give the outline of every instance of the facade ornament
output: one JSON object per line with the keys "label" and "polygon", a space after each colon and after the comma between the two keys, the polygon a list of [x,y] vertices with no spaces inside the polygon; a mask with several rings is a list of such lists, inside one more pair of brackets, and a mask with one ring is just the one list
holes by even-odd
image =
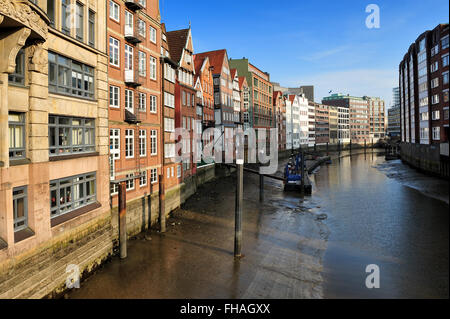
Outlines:
{"label": "facade ornament", "polygon": [[37,72],[46,74],[48,71],[48,56],[46,50],[43,49],[43,44],[41,43],[35,43],[28,48],[29,66],[29,71],[35,71]]}
{"label": "facade ornament", "polygon": [[[0,0],[0,15],[6,16],[23,24],[37,33],[46,41],[48,34],[48,28],[47,23],[35,10],[30,7],[30,5],[21,1],[5,0]],[[0,23],[4,18],[5,17],[0,17]]]}

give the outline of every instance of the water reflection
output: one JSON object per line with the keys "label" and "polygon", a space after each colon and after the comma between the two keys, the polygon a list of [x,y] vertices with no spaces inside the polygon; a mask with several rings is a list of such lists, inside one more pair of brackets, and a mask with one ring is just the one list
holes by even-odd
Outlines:
{"label": "water reflection", "polygon": [[[403,184],[400,180],[389,178],[382,169],[377,169],[381,165],[387,165],[382,157],[365,154],[356,156],[343,158],[332,165],[322,168],[315,177],[316,189],[316,196],[329,217],[327,224],[330,230],[329,246],[325,256],[325,297],[395,298],[400,297],[448,297],[448,204],[428,196]],[[381,289],[370,290],[365,287],[365,267],[369,264],[378,264],[381,269]],[[434,184],[443,183],[441,189],[449,185],[444,181],[436,180]]]}

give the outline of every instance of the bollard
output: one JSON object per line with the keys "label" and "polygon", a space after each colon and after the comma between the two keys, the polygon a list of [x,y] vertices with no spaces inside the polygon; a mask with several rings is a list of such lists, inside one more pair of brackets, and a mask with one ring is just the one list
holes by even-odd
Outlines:
{"label": "bollard", "polygon": [[329,142],[327,142],[326,145],[326,150],[328,156],[329,154]]}
{"label": "bollard", "polygon": [[164,177],[163,175],[159,175],[159,202],[159,212],[160,232],[165,234],[166,230],[166,226],[165,205],[165,198]]}
{"label": "bollard", "polygon": [[301,195],[304,196],[305,190],[305,169],[304,169],[305,164],[304,155],[302,151],[301,154]]}
{"label": "bollard", "polygon": [[365,139],[364,141],[364,152],[366,153],[367,146],[366,141]]}
{"label": "bollard", "polygon": [[118,222],[119,228],[119,245],[120,259],[125,259],[127,256],[127,240],[126,217],[126,182],[122,182],[118,184],[119,188],[119,192],[118,196],[119,202],[119,212],[118,216],[119,218]]}
{"label": "bollard", "polygon": [[260,202],[263,202],[264,200],[264,175],[260,174],[259,176],[260,180]]}
{"label": "bollard", "polygon": [[241,257],[241,253],[242,231],[242,221],[243,199],[243,161],[237,160],[237,171],[236,192],[235,215],[235,231],[234,254],[235,257]]}

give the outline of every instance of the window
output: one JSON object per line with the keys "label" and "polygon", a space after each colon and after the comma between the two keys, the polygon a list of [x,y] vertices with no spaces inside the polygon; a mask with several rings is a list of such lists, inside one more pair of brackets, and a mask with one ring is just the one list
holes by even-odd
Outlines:
{"label": "window", "polygon": [[110,85],[110,107],[119,108],[120,106],[120,88],[115,86]]}
{"label": "window", "polygon": [[143,187],[147,185],[147,171],[142,171],[140,175],[139,181],[140,187]]}
{"label": "window", "polygon": [[126,89],[125,90],[125,109],[126,109],[132,113],[134,113],[134,109],[133,96],[134,95],[133,91]]}
{"label": "window", "polygon": [[164,77],[169,81],[174,83],[175,81],[175,69],[174,69],[169,65],[171,64],[166,63],[164,67]]}
{"label": "window", "polygon": [[170,168],[168,167],[167,169],[166,178],[170,178]]}
{"label": "window", "polygon": [[134,156],[134,130],[130,129],[128,129],[124,132],[126,132],[125,137],[125,154],[126,158],[133,158]]}
{"label": "window", "polygon": [[75,8],[76,18],[75,22],[76,26],[76,38],[81,41],[85,40],[84,39],[84,7],[81,3],[77,2],[76,3],[76,10]]}
{"label": "window", "polygon": [[166,92],[164,92],[164,105],[168,107],[174,108],[175,106],[174,101],[175,103],[175,99],[174,95]]}
{"label": "window", "polygon": [[421,114],[420,112],[420,117],[421,121],[428,121],[429,119],[428,112],[422,112]]}
{"label": "window", "polygon": [[174,175],[174,167],[171,167],[171,176],[173,179]]}
{"label": "window", "polygon": [[63,155],[77,153],[86,153],[95,151],[95,123],[94,119],[81,118],[49,115],[49,155],[52,156]]}
{"label": "window", "polygon": [[449,71],[445,72],[442,75],[443,82],[442,80],[442,82],[444,85],[449,83],[449,72],[447,72]]}
{"label": "window", "polygon": [[50,204],[51,218],[63,215],[80,208],[96,202],[96,172],[84,174],[62,179],[50,181]]}
{"label": "window", "polygon": [[22,186],[24,187],[19,187],[13,188],[13,203],[14,225],[14,231],[16,232],[28,228],[28,214],[27,191],[27,186]]}
{"label": "window", "polygon": [[130,46],[126,44],[125,45],[125,70],[133,70],[133,48]]}
{"label": "window", "polygon": [[165,153],[164,151],[165,157],[166,159],[175,157],[175,144],[165,144]]}
{"label": "window", "polygon": [[433,126],[432,131],[433,140],[440,140],[440,127],[434,127]]}
{"label": "window", "polygon": [[25,158],[25,113],[20,113],[11,112],[8,114],[9,134],[9,159],[21,159]]}
{"label": "window", "polygon": [[150,27],[150,41],[156,44],[157,40],[156,29],[151,26]]}
{"label": "window", "polygon": [[436,104],[439,103],[439,96],[440,95],[436,94],[432,96],[432,104]]}
{"label": "window", "polygon": [[110,153],[113,157],[113,159],[120,159],[120,129],[110,129]]}
{"label": "window", "polygon": [[139,75],[145,77],[146,75],[146,54],[143,52],[139,51]]}
{"label": "window", "polygon": [[140,36],[145,37],[146,35],[146,24],[143,20],[139,19],[138,22],[138,32]]}
{"label": "window", "polygon": [[118,4],[113,1],[110,0],[109,3],[110,14],[110,18],[118,22],[120,21],[120,8]]}
{"label": "window", "polygon": [[431,56],[433,56],[437,54],[438,52],[439,54],[439,45],[435,45],[435,46],[431,48]]}
{"label": "window", "polygon": [[431,73],[432,73],[438,70],[439,66],[438,67],[438,62],[436,61],[432,64],[431,65],[430,70],[431,68]]}
{"label": "window", "polygon": [[182,105],[186,105],[186,92],[184,91],[182,91]]}
{"label": "window", "polygon": [[181,176],[181,167],[179,164],[177,167],[177,177],[180,178]]}
{"label": "window", "polygon": [[55,18],[55,0],[47,0],[47,14],[50,20],[50,25],[53,26],[54,26]]}
{"label": "window", "polygon": [[447,89],[443,91],[443,100],[445,103],[449,102],[449,90]]}
{"label": "window", "polygon": [[71,22],[70,15],[70,0],[61,0],[61,24],[62,32],[67,35],[70,35],[70,27],[71,29],[70,20]]}
{"label": "window", "polygon": [[94,98],[94,68],[91,67],[54,53],[49,52],[48,56],[49,64],[49,91],[55,93],[59,93],[92,99]]}
{"label": "window", "polygon": [[88,17],[88,31],[89,41],[89,45],[93,47],[95,46],[95,12],[91,10],[89,10]]}
{"label": "window", "polygon": [[145,157],[146,155],[147,139],[146,130],[139,130],[139,153],[140,157]]}
{"label": "window", "polygon": [[112,37],[110,37],[109,40],[109,60],[110,64],[114,66],[119,67],[120,63],[119,62],[120,58],[119,60],[120,45],[118,40]]}
{"label": "window", "polygon": [[156,80],[157,74],[156,63],[156,59],[154,57],[150,57],[150,79],[155,80]]}
{"label": "window", "polygon": [[133,173],[125,175],[127,179],[126,184],[126,191],[129,191],[134,189],[135,187],[135,182],[134,175]]}
{"label": "window", "polygon": [[440,111],[438,110],[434,110],[436,111],[432,111],[432,120],[439,120],[440,118]]}
{"label": "window", "polygon": [[152,170],[151,168],[151,184],[154,184],[158,182],[158,178],[157,173],[158,175],[157,170],[157,168],[153,168]]}
{"label": "window", "polygon": [[449,47],[449,37],[448,35],[446,36],[445,37],[441,39],[441,44],[442,50],[443,50]]}
{"label": "window", "polygon": [[[431,84],[431,88],[435,88],[439,86],[439,78],[434,78],[433,80],[432,78]],[[421,92],[420,88],[419,91]],[[426,85],[426,82],[425,83]]]}
{"label": "window", "polygon": [[446,54],[446,55],[442,57],[442,66],[445,67],[449,65],[449,54]]}
{"label": "window", "polygon": [[139,93],[139,111],[144,112],[146,112],[146,94],[144,93]]}
{"label": "window", "polygon": [[145,8],[146,6],[146,0],[139,0],[139,4],[141,4],[141,6]]}
{"label": "window", "polygon": [[151,154],[152,156],[157,155],[157,131],[155,130],[151,130]]}
{"label": "window", "polygon": [[150,112],[153,113],[157,113],[157,97],[152,95],[150,97]]}
{"label": "window", "polygon": [[172,118],[164,118],[164,128],[165,132],[175,132],[175,120]]}
{"label": "window", "polygon": [[16,65],[14,72],[8,75],[8,81],[12,83],[24,85],[25,81],[25,53],[23,49],[20,49],[16,56],[16,57],[15,61]]}

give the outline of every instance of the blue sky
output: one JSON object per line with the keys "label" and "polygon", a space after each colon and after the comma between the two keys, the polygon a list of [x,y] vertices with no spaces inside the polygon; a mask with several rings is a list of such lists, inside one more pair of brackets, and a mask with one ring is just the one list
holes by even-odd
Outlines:
{"label": "blue sky", "polygon": [[[284,86],[315,85],[317,102],[331,90],[357,96],[367,95],[383,97],[389,106],[392,99],[392,87],[398,86],[398,65],[412,42],[423,32],[449,20],[449,7],[448,0],[397,0],[381,1],[375,0],[361,1],[357,0],[325,1],[270,1],[266,0],[190,1],[160,0],[162,19],[166,24],[169,31],[188,27],[191,21],[195,52],[200,52],[226,48],[230,58],[239,58],[246,57],[259,68],[270,73],[272,81],[279,82]],[[365,12],[366,6],[372,3],[380,7],[380,29],[367,29],[365,22],[369,13]]]}

